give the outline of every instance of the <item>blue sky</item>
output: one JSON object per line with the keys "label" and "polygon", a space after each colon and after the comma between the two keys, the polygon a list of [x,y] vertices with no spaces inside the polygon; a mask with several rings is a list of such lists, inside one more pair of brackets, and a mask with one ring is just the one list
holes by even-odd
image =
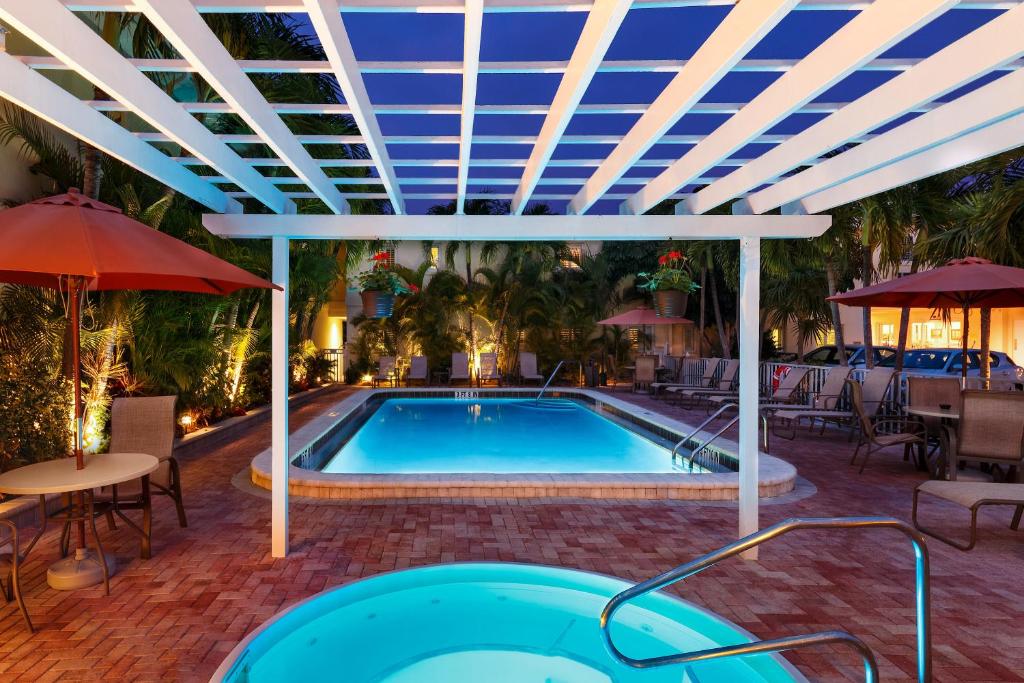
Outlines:
{"label": "blue sky", "polygon": [[[462,60],[463,23],[461,14],[346,13],[344,17],[358,60]],[[688,59],[728,12],[728,7],[632,9],[608,52],[606,59]],[[481,51],[482,61],[568,60],[586,18],[585,12],[548,12],[540,13],[493,13],[484,16]],[[793,11],[746,56],[752,59],[802,58],[857,14],[850,10]],[[374,104],[460,103],[462,77],[456,74],[407,75],[365,74],[365,81]],[[960,9],[949,11],[887,51],[882,57],[925,58],[1001,13],[997,10]],[[549,104],[559,84],[560,74],[480,74],[477,104]],[[597,73],[583,102],[645,104],[654,100],[672,77],[670,73]],[[459,135],[459,116],[390,115],[379,118],[384,135]],[[703,98],[704,102],[747,103],[778,77],[778,73],[730,73]],[[475,117],[476,135],[537,135],[544,120],[542,115],[491,115]],[[894,76],[896,72],[858,71],[816,98],[821,102],[852,101]],[[604,114],[574,116],[566,134],[625,134],[637,119],[636,115]],[[457,158],[457,145],[389,145],[392,158]],[[727,115],[695,114],[684,116],[670,134],[708,134],[727,119]],[[399,168],[399,177],[452,177],[452,186],[403,186],[403,192],[454,191],[455,168]],[[527,158],[530,145],[476,144],[473,158]],[[613,149],[611,145],[561,145],[555,150],[554,159],[603,158]],[[521,168],[471,168],[469,192],[486,189],[473,178],[519,177]],[[822,117],[799,113],[780,122],[769,133],[797,133]],[[654,146],[646,158],[678,158],[689,148],[685,145],[659,145]],[[657,168],[635,168],[626,175],[634,181],[617,185],[612,191],[635,192],[637,179],[657,174]],[[545,177],[581,178],[591,174],[593,168],[551,168]],[[758,144],[736,151],[735,158],[747,158],[766,152],[772,145]],[[597,203],[594,213],[616,213],[617,200]],[[408,207],[411,213],[422,213],[432,202],[412,201]],[[544,188],[551,192],[574,193],[579,184]],[[943,99],[950,99],[998,76],[989,76]],[[713,169],[708,175],[723,175],[733,170],[728,166]],[[909,120],[910,115],[890,124],[886,128]],[[560,211],[565,202],[549,202]]]}

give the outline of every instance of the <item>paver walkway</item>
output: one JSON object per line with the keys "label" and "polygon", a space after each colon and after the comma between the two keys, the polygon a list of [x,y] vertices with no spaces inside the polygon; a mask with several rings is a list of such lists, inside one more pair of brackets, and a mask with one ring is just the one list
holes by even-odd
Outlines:
{"label": "paver walkway", "polygon": [[[285,606],[324,589],[382,571],[448,561],[495,560],[556,564],[641,580],[734,539],[736,522],[735,507],[684,502],[490,501],[451,500],[318,503],[292,502],[293,554],[283,561],[269,557],[269,500],[230,484],[269,439],[269,426],[263,425],[228,445],[182,463],[190,528],[179,529],[167,499],[156,498],[153,559],[139,561],[136,541],[123,529],[104,536],[122,563],[106,598],[99,587],[72,593],[52,591],[45,583],[45,569],[57,556],[53,537],[47,537],[25,569],[24,587],[39,633],[29,636],[14,605],[0,606],[0,681],[100,680],[204,681],[243,635]],[[759,562],[730,561],[686,582],[678,592],[765,638],[842,627],[865,639],[878,655],[884,680],[909,680],[914,676],[913,567],[909,544],[899,534],[879,532],[839,535],[813,532],[781,539],[763,548]],[[969,554],[932,542],[935,681],[1024,681],[1024,534],[1008,531],[1009,509],[982,512],[982,542]],[[792,516],[887,515],[909,518],[912,487],[922,478],[897,452],[877,457],[862,476],[847,464],[852,447],[834,434],[776,443],[776,451],[818,489],[814,495],[762,507],[762,525]],[[790,657],[812,681],[863,680],[860,662],[846,650],[825,650]],[[335,391],[293,411],[293,429],[340,397]],[[649,399],[635,397],[637,402],[662,407]],[[961,512],[949,524],[966,521]]]}

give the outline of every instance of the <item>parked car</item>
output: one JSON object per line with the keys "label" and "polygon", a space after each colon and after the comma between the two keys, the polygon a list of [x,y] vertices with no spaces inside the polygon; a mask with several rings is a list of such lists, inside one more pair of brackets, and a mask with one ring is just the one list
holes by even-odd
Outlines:
{"label": "parked car", "polygon": [[[913,349],[905,352],[903,367],[904,372],[917,375],[945,375],[949,374],[960,375],[962,368],[961,364],[962,350],[951,348],[937,348],[935,349]],[[1024,368],[1019,367],[1003,352],[990,352],[990,378],[1019,382],[1024,380]],[[968,376],[980,376],[980,350],[968,349]],[[884,367],[893,367],[895,363],[895,355],[878,364]]]}
{"label": "parked car", "polygon": [[[804,363],[815,365],[840,365],[837,345],[823,345],[804,355]],[[865,365],[866,355],[863,345],[845,345],[849,367],[861,367]],[[885,360],[896,357],[896,349],[886,346],[874,346],[873,350],[874,364],[880,364]]]}

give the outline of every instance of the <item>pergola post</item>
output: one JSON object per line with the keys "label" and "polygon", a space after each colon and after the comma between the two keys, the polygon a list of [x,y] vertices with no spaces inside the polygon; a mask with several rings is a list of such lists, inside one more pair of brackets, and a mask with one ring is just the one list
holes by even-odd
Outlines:
{"label": "pergola post", "polygon": [[[739,322],[739,353],[740,357],[739,390],[739,536],[744,537],[759,529],[758,511],[759,501],[758,472],[759,449],[758,445],[759,415],[759,356],[761,337],[759,310],[760,282],[760,238],[747,236],[740,238],[740,264],[739,277],[740,299]],[[742,555],[747,559],[757,560],[757,549],[753,548]]]}
{"label": "pergola post", "polygon": [[288,412],[289,365],[288,361],[289,311],[289,238],[285,236],[273,236],[272,241],[272,282],[283,289],[272,291],[272,372],[271,376],[272,394],[272,556],[278,558],[286,557],[289,549],[288,494],[289,445]]}

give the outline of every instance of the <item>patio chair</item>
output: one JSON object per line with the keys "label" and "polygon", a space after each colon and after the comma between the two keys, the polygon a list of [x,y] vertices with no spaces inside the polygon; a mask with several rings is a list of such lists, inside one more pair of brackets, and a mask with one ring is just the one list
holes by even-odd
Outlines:
{"label": "patio chair", "polygon": [[[22,549],[19,540],[19,530],[13,520],[0,518],[0,529],[7,527],[9,536],[5,539],[0,538],[0,590],[3,594],[6,604],[16,600],[17,605],[30,632],[34,632],[34,628],[22,594],[20,580],[20,568],[28,549]],[[10,552],[3,552],[3,548],[10,546]]]}
{"label": "patio chair", "polygon": [[633,373],[619,366],[613,354],[607,355],[607,366],[609,370],[608,379],[613,382],[612,389],[614,391],[618,390],[620,387],[631,386],[633,378]]}
{"label": "patio chair", "polygon": [[[923,464],[925,460],[926,431],[923,424],[919,421],[897,416],[876,416],[877,406],[873,411],[865,399],[865,391],[860,383],[848,379],[847,383],[852,409],[860,428],[860,437],[850,462],[851,466],[855,463],[862,447],[868,446],[858,472],[863,472],[870,457],[876,451],[900,445],[904,446],[904,459],[908,461],[912,448],[918,449],[918,461]],[[886,433],[879,433],[879,427],[885,427]]]}
{"label": "patio chair", "polygon": [[395,371],[396,365],[396,357],[392,356],[382,356],[378,362],[378,373],[371,378],[371,387],[379,387],[384,381],[393,385],[397,383]]}
{"label": "patio chair", "polygon": [[675,396],[679,402],[688,401],[691,407],[711,396],[732,394],[736,389],[737,377],[740,363],[738,359],[729,359],[718,380],[711,388],[678,388],[670,387],[666,390]]}
{"label": "patio chair", "polygon": [[[835,366],[829,369],[820,389],[814,396],[809,406],[802,408],[791,406],[764,408],[766,415],[770,418],[772,434],[787,439],[795,438],[797,426],[804,420],[808,420],[812,430],[817,420],[822,420],[822,430],[829,421],[839,424],[851,421],[853,412],[839,409],[839,402],[845,390],[847,380],[851,372],[851,368],[847,366]],[[784,433],[779,430],[780,426],[790,426],[791,430]]]}
{"label": "patio chair", "polygon": [[675,389],[712,388],[714,381],[714,377],[720,364],[721,358],[706,358],[704,371],[700,377],[688,382],[683,380],[686,365],[687,361],[681,361],[679,365],[677,377],[675,382],[656,382],[651,387],[657,397],[661,391]]}
{"label": "patio chair", "polygon": [[[908,395],[908,407],[916,408],[938,409],[942,406],[959,407],[961,390],[960,379],[948,377],[929,377],[909,375],[907,379]],[[924,417],[918,417],[925,425],[929,437],[934,436],[935,445],[933,449],[938,447],[941,438],[943,427],[942,418]]]}
{"label": "patio chair", "polygon": [[537,357],[534,352],[520,352],[520,373],[519,371],[520,379],[524,383],[528,381],[540,384],[545,381],[545,377],[538,373],[537,364]]}
{"label": "patio chair", "polygon": [[[784,407],[789,407],[805,397],[801,390],[810,372],[810,368],[804,367],[792,367],[783,378],[773,393],[759,401],[759,408],[763,410]],[[739,397],[738,391],[726,394],[707,396],[708,406],[721,405],[737,402]]]}
{"label": "patio chair", "polygon": [[480,367],[477,376],[477,386],[480,387],[484,382],[493,381],[497,386],[501,386],[501,374],[498,368],[498,353],[482,353],[479,355],[480,361]]}
{"label": "patio chair", "polygon": [[428,360],[426,356],[412,356],[409,368],[406,375],[406,385],[410,387],[413,381],[421,382],[426,386],[429,382],[429,371]]}
{"label": "patio chair", "polygon": [[656,380],[656,375],[658,359],[657,355],[641,355],[636,358],[633,382],[633,389],[634,393],[638,389],[650,389]]}
{"label": "patio chair", "polygon": [[[108,452],[113,453],[145,453],[158,458],[159,466],[150,476],[150,494],[168,496],[175,503],[180,528],[188,526],[182,498],[182,488],[179,464],[173,455],[175,431],[175,410],[176,396],[118,398],[113,401],[110,411],[111,435]],[[150,541],[150,521],[145,514],[146,507],[141,480],[104,488],[96,493],[96,500],[107,502],[120,514],[127,510],[144,510],[144,518],[140,530],[143,534],[142,558],[148,558]],[[108,524],[113,527],[113,516],[107,513]],[[65,533],[69,530],[65,523]]]}
{"label": "patio chair", "polygon": [[[963,551],[969,551],[975,546],[977,539],[977,519],[978,511],[981,507],[991,505],[1010,505],[1016,507],[1010,526],[1013,531],[1019,530],[1021,519],[1024,514],[1024,485],[1017,483],[972,482],[929,480],[919,485],[913,493],[912,520],[915,527],[923,533]],[[969,509],[971,513],[970,533],[968,543],[963,543],[922,525],[918,521],[919,496],[923,493]]]}
{"label": "patio chair", "polygon": [[971,461],[1008,468],[1005,477],[1008,481],[1021,480],[1021,470],[1024,465],[1024,392],[996,392],[976,390],[963,391],[961,398],[960,417],[957,427],[947,426],[945,430],[948,445],[947,452],[950,480],[956,481],[960,463]]}
{"label": "patio chair", "polygon": [[463,352],[457,352],[452,354],[451,367],[449,378],[449,383],[460,381],[464,381],[471,385],[471,376],[469,370],[468,354]]}

